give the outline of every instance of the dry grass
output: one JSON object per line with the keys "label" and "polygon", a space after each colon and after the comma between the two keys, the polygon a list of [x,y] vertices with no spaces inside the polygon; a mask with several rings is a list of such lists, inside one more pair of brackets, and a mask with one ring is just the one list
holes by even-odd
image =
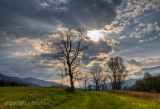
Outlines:
{"label": "dry grass", "polygon": [[151,93],[145,92],[131,91],[117,90],[107,90],[107,91],[115,93],[124,94],[125,94],[135,97],[139,97],[148,99],[152,99],[158,101],[160,104],[160,94],[158,93]]}

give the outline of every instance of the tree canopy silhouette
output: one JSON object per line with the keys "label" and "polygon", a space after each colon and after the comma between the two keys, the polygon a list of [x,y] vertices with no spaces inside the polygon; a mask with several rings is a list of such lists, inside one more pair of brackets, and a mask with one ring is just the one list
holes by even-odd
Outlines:
{"label": "tree canopy silhouette", "polygon": [[71,91],[74,91],[74,83],[76,77],[77,79],[78,73],[79,75],[82,71],[84,67],[82,62],[81,59],[82,51],[86,49],[89,45],[88,41],[89,39],[87,35],[87,33],[86,29],[79,29],[75,30],[71,29],[63,29],[59,31],[54,35],[56,35],[55,40],[53,42],[52,47],[55,48],[56,52],[56,55],[57,59],[61,61],[66,74],[67,75],[68,75],[70,79]]}
{"label": "tree canopy silhouette", "polygon": [[121,57],[120,57],[116,56],[118,57],[113,58],[115,57],[110,58],[109,62],[108,63],[109,71],[108,72],[108,76],[111,82],[112,88],[113,89],[121,89],[123,82],[124,84],[125,79],[128,75],[128,71],[127,71],[125,66],[123,62],[123,58]]}

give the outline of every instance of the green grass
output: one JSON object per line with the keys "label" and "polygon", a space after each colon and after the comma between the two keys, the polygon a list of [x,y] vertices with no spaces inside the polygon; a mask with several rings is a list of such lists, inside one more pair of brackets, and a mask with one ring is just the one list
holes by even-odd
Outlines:
{"label": "green grass", "polygon": [[[85,92],[81,91],[76,91],[75,93],[71,93],[67,92],[62,89],[46,88],[17,88],[19,87],[11,88],[9,87],[5,88],[1,87],[0,90],[0,104],[4,106],[2,107],[5,109],[160,109],[160,105],[159,103],[152,100],[148,100],[140,98],[137,98],[126,95],[111,93],[109,92],[99,91],[100,92],[92,91]],[[16,103],[23,102],[27,102],[25,103],[31,102],[33,101],[38,103],[43,102],[49,103],[50,104],[42,105],[7,105],[4,104],[8,102],[6,101],[12,101]]]}

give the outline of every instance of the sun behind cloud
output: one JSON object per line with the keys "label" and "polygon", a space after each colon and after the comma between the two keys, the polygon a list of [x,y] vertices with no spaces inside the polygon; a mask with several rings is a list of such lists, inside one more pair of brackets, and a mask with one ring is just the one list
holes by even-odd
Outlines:
{"label": "sun behind cloud", "polygon": [[104,30],[91,30],[93,31],[88,31],[87,35],[92,39],[90,40],[97,41],[99,40],[99,38],[103,38],[104,36],[104,32],[108,32]]}

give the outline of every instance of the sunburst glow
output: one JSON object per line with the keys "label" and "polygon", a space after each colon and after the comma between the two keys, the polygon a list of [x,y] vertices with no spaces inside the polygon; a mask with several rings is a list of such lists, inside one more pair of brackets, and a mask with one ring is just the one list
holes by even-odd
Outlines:
{"label": "sunburst glow", "polygon": [[90,40],[98,41],[100,39],[98,38],[103,38],[104,36],[104,32],[106,31],[102,30],[94,30],[92,31],[88,31],[87,35],[88,33],[88,36],[92,39]]}

